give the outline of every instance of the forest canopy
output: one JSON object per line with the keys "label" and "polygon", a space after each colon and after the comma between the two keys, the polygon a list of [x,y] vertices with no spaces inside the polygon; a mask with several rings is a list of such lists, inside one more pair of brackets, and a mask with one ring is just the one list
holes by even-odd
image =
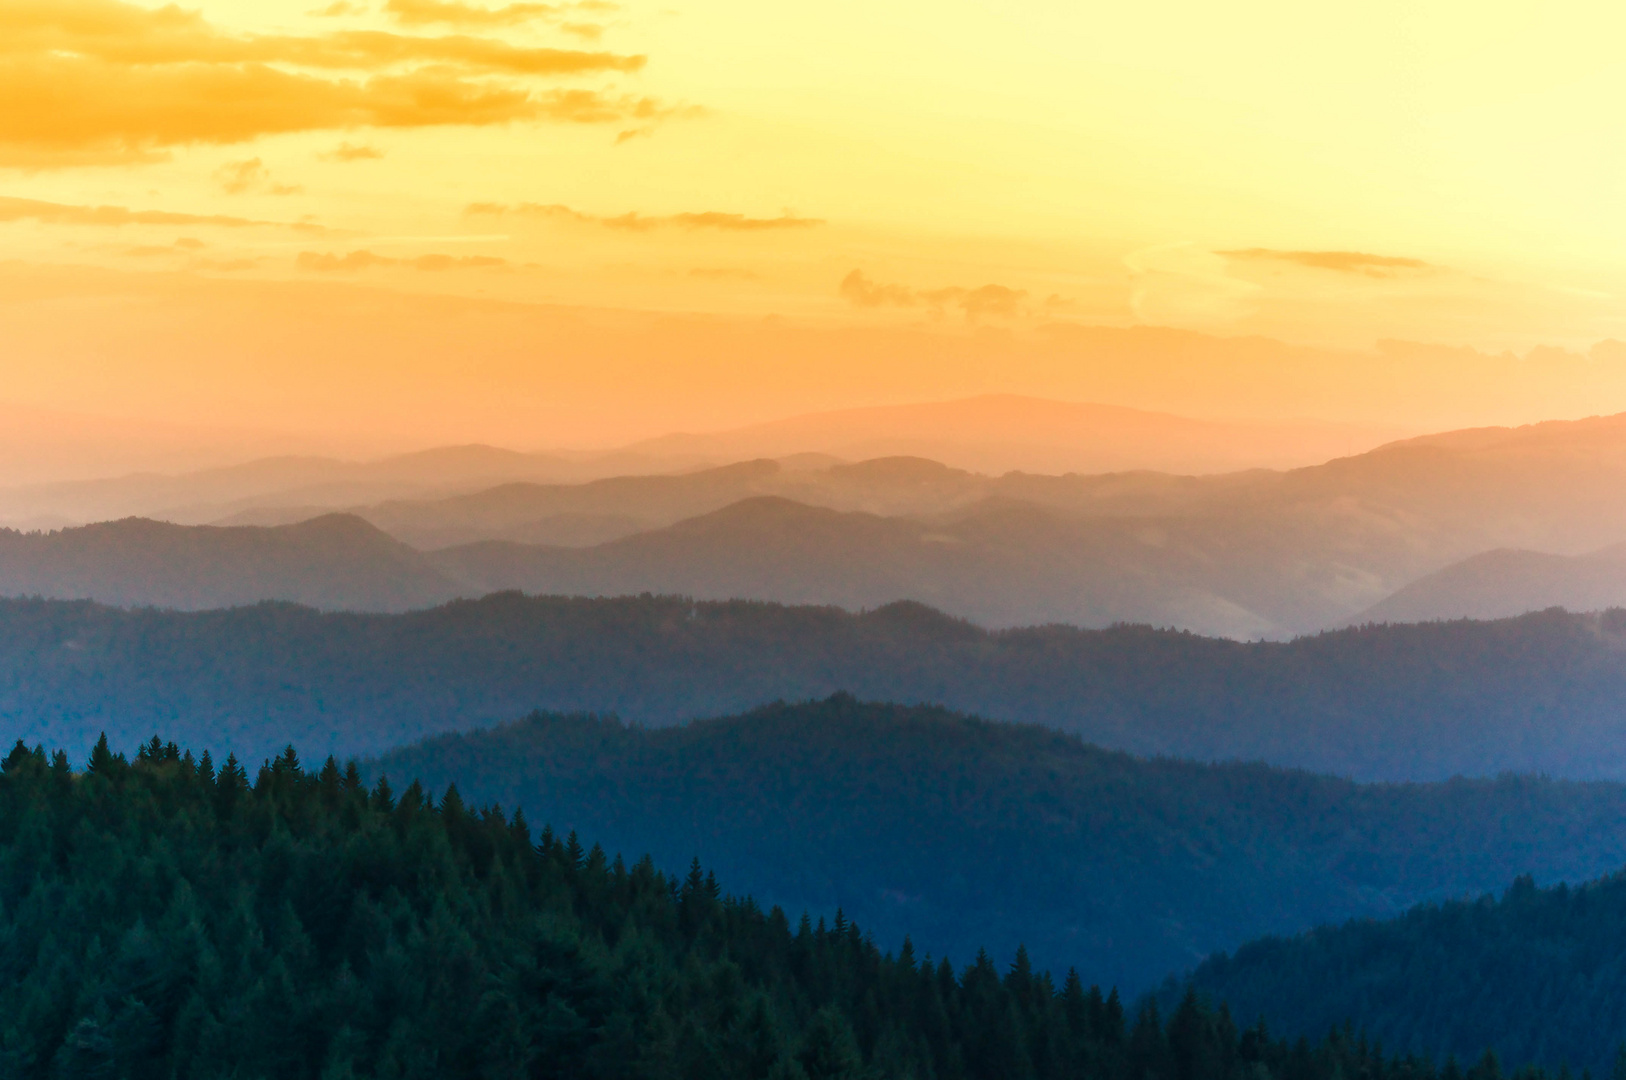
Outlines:
{"label": "forest canopy", "polygon": [[[397,795],[385,778],[368,789],[354,765],[306,770],[291,747],[250,779],[234,757],[220,765],[154,738],[128,760],[99,741],[85,770],[74,772],[65,753],[16,745],[0,772],[0,1072],[15,1077],[353,1078],[690,1077],[792,1080],[895,1078],[1170,1080],[1458,1080],[1456,1064],[1392,1057],[1348,1030],[1316,1042],[1276,1040],[1262,1023],[1240,1030],[1228,1011],[1188,994],[1163,1022],[1154,1001],[1127,1013],[1117,994],[1035,970],[1024,952],[1003,972],[983,953],[962,968],[902,949],[885,952],[843,914],[815,923],[728,893],[696,860],[686,876],[662,874],[646,857],[630,865],[572,834],[532,833],[521,815],[466,805],[454,787],[432,799],[415,780]],[[1500,1067],[1487,1057],[1466,1080],[1500,1080]]]}

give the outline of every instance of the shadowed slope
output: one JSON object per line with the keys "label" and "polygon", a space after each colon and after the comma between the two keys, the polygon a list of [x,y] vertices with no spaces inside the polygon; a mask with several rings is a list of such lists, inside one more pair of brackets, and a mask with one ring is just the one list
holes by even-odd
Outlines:
{"label": "shadowed slope", "polygon": [[[1626,998],[1619,992],[1626,974],[1626,873],[1577,887],[1537,888],[1531,876],[1520,877],[1504,893],[1418,907],[1391,921],[1355,921],[1290,937],[1273,936],[1204,962],[1191,977],[1198,991],[1229,1004],[1236,1016],[1265,1017],[1276,1034],[1314,1038],[1350,1020],[1389,1052],[1472,1059],[1491,1047],[1503,1060],[1583,1069],[1595,1076],[1611,1075],[1626,1022]],[[1162,996],[1171,1003],[1179,991],[1170,986]],[[1548,884],[1556,877],[1537,873],[1534,878]]]}
{"label": "shadowed slope", "polygon": [[1252,937],[1360,914],[1393,914],[1419,899],[1493,887],[1524,871],[1581,881],[1626,862],[1626,787],[1511,778],[1432,785],[1362,785],[1301,772],[1130,758],[1037,727],[994,724],[935,709],[863,704],[843,695],[819,703],[764,708],[748,714],[651,732],[582,717],[540,716],[492,731],[442,738],[388,754],[375,765],[395,782],[414,776],[509,805],[625,850],[650,850],[661,863],[680,863],[696,852],[755,895],[793,910],[843,908],[893,946],[908,932],[919,948],[961,957],[984,945],[1005,958],[1023,941],[1040,964],[1079,966],[1127,987],[1142,987],[1218,948],[1230,948]]}

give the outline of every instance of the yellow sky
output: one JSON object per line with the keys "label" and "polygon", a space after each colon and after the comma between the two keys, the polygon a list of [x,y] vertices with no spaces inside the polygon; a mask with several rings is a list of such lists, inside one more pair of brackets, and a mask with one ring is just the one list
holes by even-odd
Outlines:
{"label": "yellow sky", "polygon": [[[1626,146],[1618,104],[1626,14],[1616,5],[1381,2],[1347,7],[1278,2],[767,4],[738,0],[468,4],[452,0],[204,0],[175,8],[107,0],[0,0],[0,357],[10,402],[176,421],[240,422],[308,432],[363,428],[400,443],[453,437],[580,445],[826,407],[1006,390],[1221,415],[1296,415],[1435,426],[1626,409],[1626,358],[1598,341],[1626,337]],[[1069,345],[1081,327],[1174,327],[1230,338],[1258,335],[1319,348],[1300,370],[1216,346],[1202,379],[1171,379],[1169,357],[1142,342],[1085,358]],[[1411,352],[1415,382],[1395,372],[1393,338],[1453,347]],[[383,322],[384,296],[423,297]]]}

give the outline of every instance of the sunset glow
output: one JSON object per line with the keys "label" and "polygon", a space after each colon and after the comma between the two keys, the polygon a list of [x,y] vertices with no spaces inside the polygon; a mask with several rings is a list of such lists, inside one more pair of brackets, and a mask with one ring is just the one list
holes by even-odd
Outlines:
{"label": "sunset glow", "polygon": [[0,0],[1,334],[7,405],[165,423],[245,425],[338,446],[400,448],[464,439],[531,447],[609,445],[672,430],[709,430],[820,409],[1008,392],[1221,417],[1380,423],[1413,430],[1626,410],[1626,219],[1617,99],[1626,13],[1597,3],[1500,10],[1442,2],[1339,9],[1286,3],[1091,5],[981,3],[791,6],[708,0],[676,7],[590,1],[483,6],[452,0],[216,0],[162,7],[112,0]]}

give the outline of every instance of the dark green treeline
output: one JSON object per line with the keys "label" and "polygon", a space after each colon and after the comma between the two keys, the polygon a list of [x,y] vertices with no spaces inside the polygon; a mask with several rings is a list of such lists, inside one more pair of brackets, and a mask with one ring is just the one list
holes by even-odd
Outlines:
{"label": "dark green treeline", "polygon": [[[233,758],[220,768],[153,740],[131,762],[99,743],[85,772],[18,743],[0,774],[0,1077],[127,1078],[593,1077],[818,1080],[877,1077],[1150,1080],[1433,1080],[1427,1062],[1391,1059],[1347,1034],[1290,1046],[1187,997],[1164,1025],[1151,1006],[1127,1021],[1115,994],[1104,997],[1070,973],[1059,987],[1020,958],[1003,974],[984,956],[964,968],[881,952],[850,922],[792,926],[783,913],[725,895],[697,862],[685,879],[664,876],[646,859],[632,866],[544,829],[537,844],[520,815],[466,807],[453,788],[436,803],[415,783],[395,798],[386,780],[367,791],[354,765],[304,772],[291,748],[250,781]],[[1495,1062],[1485,1062],[1466,1080],[1496,1080]]]}

